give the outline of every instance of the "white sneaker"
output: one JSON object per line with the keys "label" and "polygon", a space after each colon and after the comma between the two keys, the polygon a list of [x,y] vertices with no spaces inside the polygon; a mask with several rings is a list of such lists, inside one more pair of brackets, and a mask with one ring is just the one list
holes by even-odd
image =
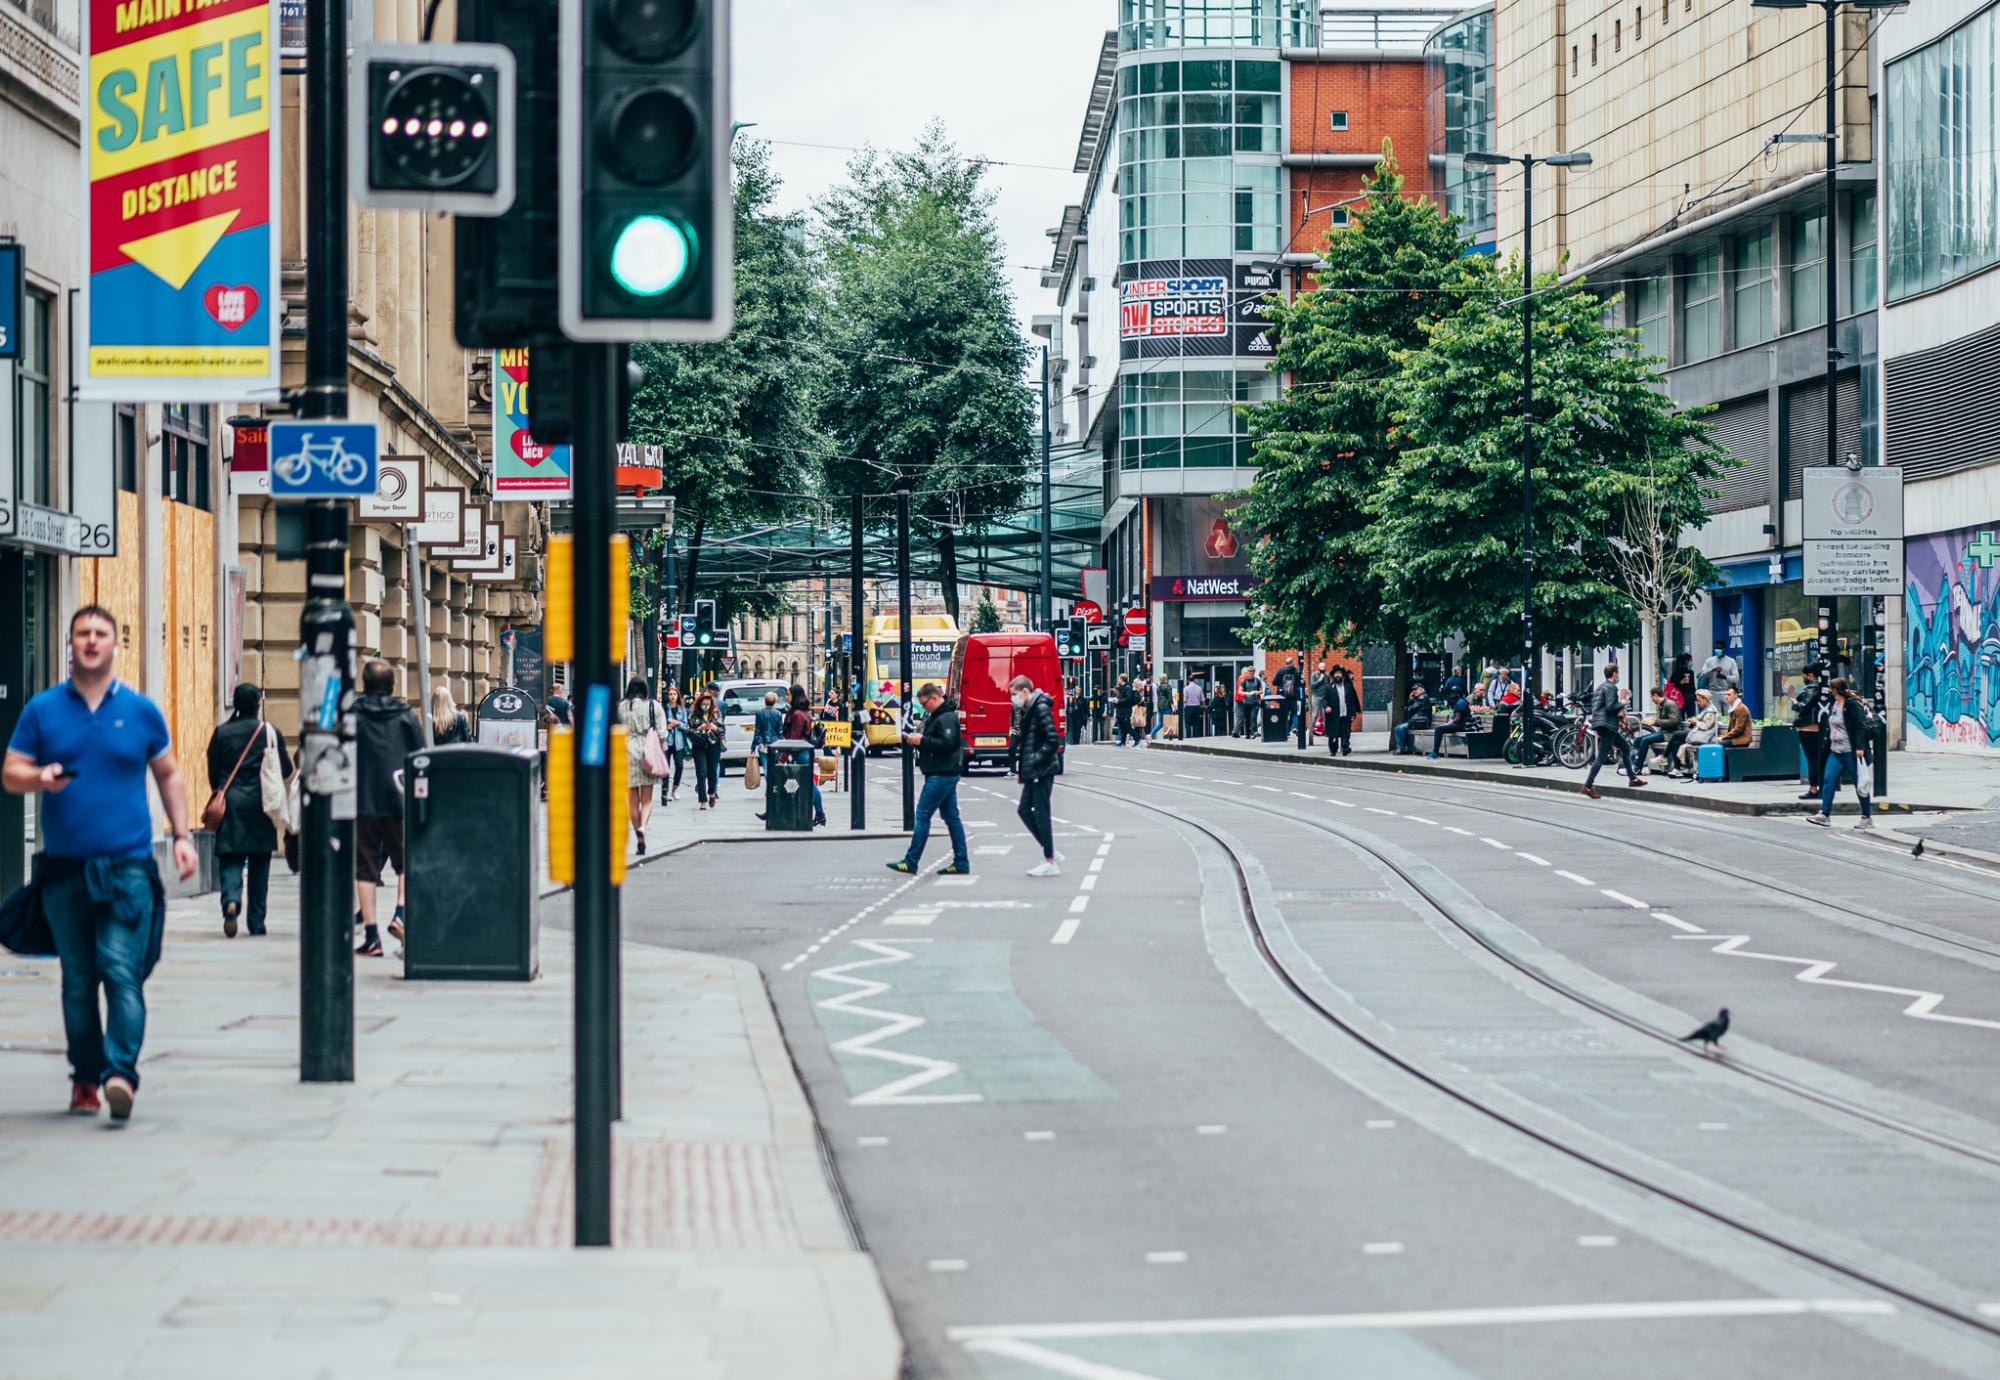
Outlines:
{"label": "white sneaker", "polygon": [[1831,821],[1829,816],[1823,813],[1815,813],[1807,817],[1808,823],[1824,827],[1829,827]]}
{"label": "white sneaker", "polygon": [[1858,821],[1854,827],[1858,831],[1871,831],[1875,828],[1872,818],[1864,817]]}
{"label": "white sneaker", "polygon": [[1029,870],[1026,875],[1030,877],[1052,877],[1060,875],[1060,869],[1056,862],[1046,860]]}

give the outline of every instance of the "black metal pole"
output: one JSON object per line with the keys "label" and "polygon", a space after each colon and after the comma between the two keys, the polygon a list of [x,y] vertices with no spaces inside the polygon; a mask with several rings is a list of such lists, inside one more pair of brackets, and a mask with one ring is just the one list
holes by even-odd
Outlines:
{"label": "black metal pole", "polygon": [[[354,616],[345,599],[349,506],[340,500],[313,500],[307,508],[307,600],[301,613],[301,828],[300,1077],[305,1082],[349,1082],[355,1077],[353,960],[355,771],[352,705],[355,695]],[[346,362],[348,298],[346,10],[340,3],[321,3],[309,7],[306,85],[307,306],[305,387],[296,410],[301,418],[344,418],[347,410]]]}
{"label": "black metal pole", "polygon": [[1532,271],[1532,176],[1535,159],[1524,155],[1523,330],[1522,420],[1523,588],[1522,630],[1524,651],[1523,699],[1524,729],[1520,766],[1533,767],[1536,758],[1535,705],[1538,694],[1538,661],[1534,628],[1534,508],[1533,475],[1534,445],[1533,354],[1532,329],[1534,294]]}
{"label": "black metal pole", "polygon": [[1050,349],[1045,345],[1042,350],[1041,403],[1042,418],[1041,455],[1039,628],[1045,632],[1053,629],[1052,496],[1052,421],[1050,409]]}
{"label": "black metal pole", "polygon": [[1309,745],[1310,716],[1312,712],[1311,685],[1307,662],[1307,650],[1302,646],[1299,651],[1298,681],[1298,693],[1300,702],[1297,706],[1296,745],[1299,750],[1305,750]]}
{"label": "black metal pole", "polygon": [[610,879],[611,817],[608,721],[613,698],[610,635],[610,543],[614,522],[615,495],[608,464],[617,440],[614,348],[600,345],[575,346],[577,410],[573,553],[575,663],[571,696],[576,715],[574,829],[575,851],[574,920],[575,1245],[610,1246],[611,1230],[614,1013],[612,984],[615,896]]}
{"label": "black metal pole", "polygon": [[[912,705],[913,681],[912,600],[910,563],[911,517],[910,492],[900,489],[897,493],[897,531],[899,638],[900,655],[899,718]],[[903,829],[913,831],[915,822],[914,760],[910,744],[900,742]]]}
{"label": "black metal pole", "polygon": [[1826,466],[1837,466],[1840,462],[1838,430],[1837,381],[1840,352],[1838,345],[1838,294],[1835,267],[1842,261],[1837,253],[1837,154],[1838,140],[1836,83],[1837,0],[1825,0],[1825,38],[1826,164],[1824,172],[1825,259],[1824,282],[1825,312]]}
{"label": "black metal pole", "polygon": [[853,743],[850,749],[850,828],[861,830],[866,827],[865,783],[866,735],[862,705],[871,697],[859,671],[866,665],[863,557],[865,512],[865,496],[858,492],[850,497],[850,580],[849,651],[845,660],[845,673],[852,691],[851,717],[855,722]]}

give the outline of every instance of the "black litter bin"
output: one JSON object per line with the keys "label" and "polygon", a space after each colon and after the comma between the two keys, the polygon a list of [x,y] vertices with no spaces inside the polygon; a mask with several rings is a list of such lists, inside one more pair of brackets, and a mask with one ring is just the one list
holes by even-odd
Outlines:
{"label": "black litter bin", "polygon": [[539,975],[537,877],[541,866],[540,758],[537,751],[521,748],[463,744],[412,752],[405,763],[405,832],[407,875],[405,978],[528,981]]}
{"label": "black litter bin", "polygon": [[[814,772],[811,744],[802,740],[784,739],[770,745],[770,768],[765,775],[765,822],[767,831],[787,831],[812,832],[814,817],[813,800]],[[792,760],[799,751],[808,755],[804,762]]]}
{"label": "black litter bin", "polygon": [[1262,742],[1276,743],[1285,741],[1289,735],[1289,725],[1288,701],[1281,697],[1266,697],[1262,703],[1261,729]]}

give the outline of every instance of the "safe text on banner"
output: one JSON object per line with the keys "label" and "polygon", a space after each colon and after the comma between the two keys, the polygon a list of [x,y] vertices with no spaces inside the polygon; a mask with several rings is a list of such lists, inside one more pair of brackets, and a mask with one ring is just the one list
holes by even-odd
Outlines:
{"label": "safe text on banner", "polygon": [[275,397],[279,382],[279,326],[274,6],[267,0],[87,0],[81,85],[86,271],[81,305],[86,342],[80,397],[108,401],[233,402]]}

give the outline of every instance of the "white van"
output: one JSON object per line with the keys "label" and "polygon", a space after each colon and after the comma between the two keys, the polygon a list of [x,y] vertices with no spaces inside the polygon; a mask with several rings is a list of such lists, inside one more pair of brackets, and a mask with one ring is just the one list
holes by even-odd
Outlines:
{"label": "white van", "polygon": [[748,759],[754,732],[754,714],[762,708],[765,693],[776,692],[778,709],[783,712],[788,705],[789,685],[785,681],[768,679],[718,679],[707,688],[714,693],[725,724],[721,761],[723,774],[731,763],[743,763]]}

